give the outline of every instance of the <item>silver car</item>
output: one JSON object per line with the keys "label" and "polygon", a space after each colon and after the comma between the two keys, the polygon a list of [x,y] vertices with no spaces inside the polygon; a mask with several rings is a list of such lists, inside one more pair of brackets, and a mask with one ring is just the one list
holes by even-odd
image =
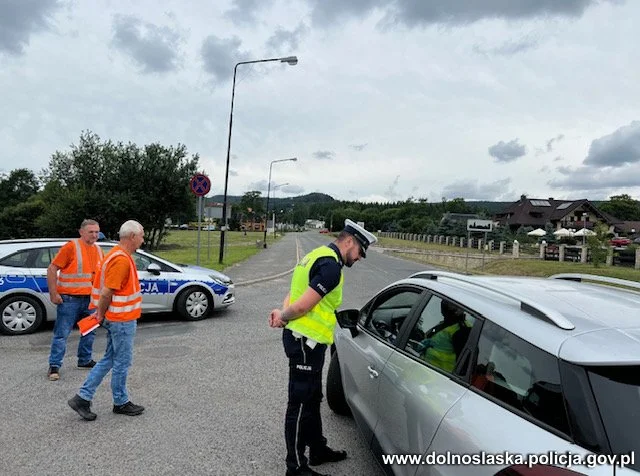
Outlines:
{"label": "silver car", "polygon": [[[50,302],[46,277],[48,266],[59,250],[68,240],[33,239],[0,241],[0,333],[15,335],[32,333],[45,321],[53,321],[56,317],[56,306]],[[206,318],[215,309],[226,308],[235,302],[234,285],[229,277],[217,271],[190,265],[178,265],[138,249],[133,256],[138,272],[143,297],[142,308],[143,313],[166,312],[176,312],[185,319],[194,321]],[[106,254],[117,243],[113,242],[97,242]]]}
{"label": "silver car", "polygon": [[640,283],[591,275],[567,274],[543,278],[484,276],[470,276],[427,270],[384,288],[360,310],[340,310],[327,378],[326,397],[332,411],[352,415],[384,472],[396,475],[485,476],[506,475],[637,475],[640,467]]}

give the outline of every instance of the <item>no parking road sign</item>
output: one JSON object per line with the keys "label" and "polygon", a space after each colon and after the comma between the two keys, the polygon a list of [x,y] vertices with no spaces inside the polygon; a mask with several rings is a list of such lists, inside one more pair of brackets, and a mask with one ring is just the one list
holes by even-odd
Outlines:
{"label": "no parking road sign", "polygon": [[211,182],[208,176],[201,173],[196,173],[190,180],[190,187],[192,192],[196,195],[200,197],[204,196],[210,191],[211,187]]}

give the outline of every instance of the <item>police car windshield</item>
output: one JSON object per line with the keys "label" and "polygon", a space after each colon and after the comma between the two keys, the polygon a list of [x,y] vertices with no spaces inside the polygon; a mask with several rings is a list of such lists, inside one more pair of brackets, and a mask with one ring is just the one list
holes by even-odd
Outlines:
{"label": "police car windshield", "polygon": [[[627,454],[634,451],[635,455],[640,455],[640,413],[638,409],[640,405],[640,366],[619,366],[617,367],[605,367],[591,368],[588,373],[590,380],[612,450],[613,454]],[[637,457],[634,465],[630,465],[633,469],[640,470],[640,462]]]}

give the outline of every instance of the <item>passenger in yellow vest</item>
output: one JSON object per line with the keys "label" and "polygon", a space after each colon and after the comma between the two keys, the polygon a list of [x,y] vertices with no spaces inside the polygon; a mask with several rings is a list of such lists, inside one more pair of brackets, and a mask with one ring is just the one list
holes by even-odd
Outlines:
{"label": "passenger in yellow vest", "polygon": [[463,341],[458,337],[462,337],[461,329],[465,329],[464,320],[464,313],[462,309],[451,303],[443,300],[441,303],[441,312],[444,319],[438,325],[434,327],[420,344],[418,350],[422,352],[422,358],[427,362],[446,371],[451,372],[454,370],[458,354],[466,341],[466,335]]}
{"label": "passenger in yellow vest", "polygon": [[[347,456],[345,451],[336,451],[327,446],[327,440],[323,435],[320,408],[322,397],[322,372],[327,346],[333,344],[333,334],[336,322],[335,312],[342,302],[343,276],[342,266],[350,267],[358,260],[366,257],[367,247],[377,241],[376,237],[351,220],[346,220],[344,229],[333,243],[315,249],[306,255],[297,265],[294,271],[289,294],[284,298],[283,309],[272,309],[269,318],[269,326],[276,328],[284,328],[282,335],[284,350],[289,360],[288,402],[285,419],[285,431],[287,476],[324,476],[308,467],[324,463],[341,461]],[[309,459],[304,455],[309,446]]]}
{"label": "passenger in yellow vest", "polygon": [[111,387],[113,402],[113,413],[134,416],[140,415],[144,411],[144,407],[130,402],[126,385],[128,372],[133,360],[133,347],[137,324],[137,319],[141,316],[142,302],[141,290],[136,267],[132,255],[144,242],[144,230],[141,224],[133,220],[129,220],[122,225],[119,232],[119,243],[105,257],[102,265],[96,274],[91,293],[91,308],[96,310],[96,317],[107,331],[107,345],[104,356],[91,370],[84,383],[76,395],[67,402],[84,420],[95,420],[97,415],[91,411],[90,406],[96,391],[106,375],[111,371]]}
{"label": "passenger in yellow vest", "polygon": [[[47,283],[51,302],[57,305],[57,315],[54,327],[49,360],[48,379],[54,381],[58,380],[66,349],[67,338],[78,321],[90,314],[89,308],[91,289],[94,275],[103,255],[101,248],[96,243],[100,232],[100,228],[97,222],[89,219],[84,219],[79,230],[80,238],[69,241],[61,248],[47,269]],[[92,351],[95,331],[80,338],[77,351],[78,367],[83,368],[91,368],[96,364],[92,357]]]}

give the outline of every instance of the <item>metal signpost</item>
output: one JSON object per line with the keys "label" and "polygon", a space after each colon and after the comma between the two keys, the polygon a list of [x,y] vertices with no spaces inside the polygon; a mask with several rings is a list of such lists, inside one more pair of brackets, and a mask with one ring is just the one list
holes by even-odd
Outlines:
{"label": "metal signpost", "polygon": [[196,173],[190,180],[190,189],[198,198],[198,222],[197,245],[197,265],[200,266],[200,233],[202,217],[202,203],[203,197],[211,190],[211,182],[208,176],[203,173]]}
{"label": "metal signpost", "polygon": [[482,269],[484,266],[484,258],[488,232],[491,232],[493,227],[493,220],[467,219],[467,225],[468,237],[466,258],[465,265],[465,272],[467,272],[468,265],[469,249],[469,243],[471,232],[480,232],[484,233],[484,238],[482,250]]}

